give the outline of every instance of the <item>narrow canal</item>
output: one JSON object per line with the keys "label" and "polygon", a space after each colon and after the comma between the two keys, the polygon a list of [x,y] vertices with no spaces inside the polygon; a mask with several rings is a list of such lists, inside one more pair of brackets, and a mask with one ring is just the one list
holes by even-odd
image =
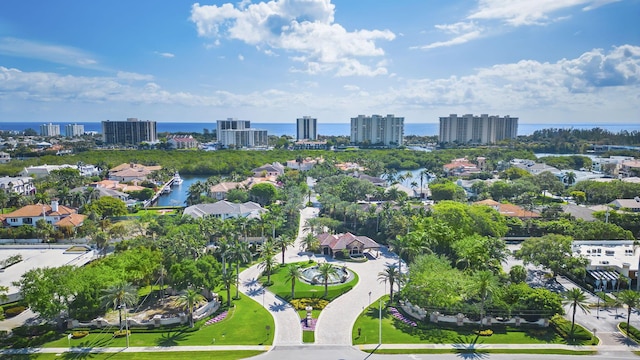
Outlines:
{"label": "narrow canal", "polygon": [[190,185],[198,181],[206,181],[208,177],[198,176],[193,177],[185,176],[181,176],[184,181],[179,185],[171,187],[171,192],[160,196],[157,201],[156,206],[186,206],[185,202],[187,198]]}

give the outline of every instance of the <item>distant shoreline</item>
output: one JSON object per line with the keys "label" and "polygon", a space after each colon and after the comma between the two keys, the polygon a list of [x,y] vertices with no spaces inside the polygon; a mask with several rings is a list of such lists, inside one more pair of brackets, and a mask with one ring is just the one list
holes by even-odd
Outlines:
{"label": "distant shoreline", "polygon": [[[518,127],[518,136],[530,135],[537,130],[556,128],[569,129],[585,129],[600,128],[615,133],[622,131],[640,131],[640,124],[628,124],[624,123],[608,124],[592,124],[588,123],[574,124],[533,124],[521,123]],[[212,132],[216,127],[216,122],[157,122],[157,133],[167,132],[172,133],[178,132],[195,133],[203,133],[205,129]],[[296,123],[266,123],[252,122],[252,127],[268,130],[268,135],[296,137]],[[439,136],[439,123],[405,123],[404,136]],[[318,122],[318,134],[324,136],[350,136],[350,123],[326,123]],[[29,128],[39,131],[40,122],[6,122],[0,124],[0,130],[7,131],[22,131]],[[64,126],[68,124],[74,124],[85,125],[85,132],[96,132],[101,133],[101,122],[50,122],[60,126],[61,134],[64,135]]]}

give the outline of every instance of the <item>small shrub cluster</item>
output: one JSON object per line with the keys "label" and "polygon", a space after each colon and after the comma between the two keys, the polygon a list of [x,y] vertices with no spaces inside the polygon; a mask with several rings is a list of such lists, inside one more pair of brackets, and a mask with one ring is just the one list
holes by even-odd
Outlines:
{"label": "small shrub cluster", "polygon": [[6,318],[11,318],[18,315],[27,309],[23,306],[17,306],[6,309],[4,312]]}
{"label": "small shrub cluster", "polygon": [[[640,341],[640,330],[631,325],[630,325],[628,333],[629,336],[633,338],[633,340],[637,342]],[[619,323],[619,328],[623,330],[623,332],[627,332],[627,324],[626,322],[623,322]]]}
{"label": "small shrub cluster", "polygon": [[328,300],[316,298],[301,298],[297,299],[292,299],[290,302],[296,310],[305,310],[306,307],[309,306],[313,307],[313,309],[318,310],[322,310],[329,304]]}
{"label": "small shrub cluster", "polygon": [[119,330],[114,332],[114,337],[123,337],[129,335],[130,335],[131,332],[128,330]]}
{"label": "small shrub cluster", "polygon": [[10,256],[10,257],[4,260],[0,261],[0,269],[5,269],[13,265],[22,261],[23,260],[22,255],[18,254],[16,255]]}
{"label": "small shrub cluster", "polygon": [[89,333],[89,331],[75,331],[71,333],[73,339],[77,339],[82,338],[88,335]]}
{"label": "small shrub cluster", "polygon": [[483,330],[475,331],[476,334],[480,336],[484,336],[488,337],[493,335],[494,331],[490,329],[487,329]]}

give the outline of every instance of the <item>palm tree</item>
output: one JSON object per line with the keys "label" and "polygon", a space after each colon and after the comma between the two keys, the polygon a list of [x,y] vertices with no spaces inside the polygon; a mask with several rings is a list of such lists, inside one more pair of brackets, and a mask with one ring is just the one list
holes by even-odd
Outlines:
{"label": "palm tree", "polygon": [[326,263],[326,262],[318,266],[318,272],[319,274],[323,279],[325,289],[324,296],[325,298],[328,294],[328,285],[329,277],[332,275],[337,275],[337,270],[334,266],[329,263]]}
{"label": "palm tree", "polygon": [[275,246],[280,248],[281,249],[282,259],[282,265],[286,264],[285,263],[285,252],[287,247],[293,245],[295,241],[293,238],[286,235],[281,235],[276,238],[275,237],[274,244]]}
{"label": "palm tree", "polygon": [[229,250],[231,258],[235,260],[236,264],[236,293],[235,298],[238,299],[239,297],[239,289],[238,291],[239,284],[239,280],[240,264],[248,262],[251,260],[251,254],[247,243],[239,241],[234,242]]}
{"label": "palm tree", "polygon": [[303,247],[305,251],[314,251],[318,248],[319,244],[319,242],[315,235],[312,234],[312,233],[308,233],[301,241],[301,246]]}
{"label": "palm tree", "polygon": [[231,287],[236,279],[236,277],[231,268],[229,272],[223,272],[220,279],[221,279],[222,284],[223,284],[227,294],[227,307],[231,306],[230,305],[231,295]]}
{"label": "palm tree", "polygon": [[117,309],[119,313],[119,319],[120,329],[122,329],[122,307],[132,306],[136,304],[138,300],[137,288],[130,283],[122,281],[111,286],[103,291],[103,295],[100,299],[102,303],[106,308],[113,307],[113,309]]}
{"label": "palm tree", "polygon": [[187,205],[193,205],[198,204],[202,202],[201,198],[202,192],[203,194],[207,189],[206,183],[201,181],[196,181],[189,186],[187,199],[186,201]]}
{"label": "palm tree", "polygon": [[97,200],[100,196],[100,194],[98,190],[94,187],[86,187],[83,193],[84,197],[84,202],[87,203],[91,202],[93,200]]}
{"label": "palm tree", "polygon": [[277,261],[274,257],[274,251],[265,251],[263,247],[263,251],[261,255],[260,260],[259,268],[263,269],[267,276],[267,282],[264,286],[271,286],[271,276],[273,268],[277,266]]}
{"label": "palm tree", "polygon": [[187,308],[189,313],[190,327],[193,328],[194,326],[193,312],[195,304],[203,300],[204,298],[200,293],[193,289],[187,289],[186,292],[181,295],[178,299],[178,303],[184,307],[182,308]]}
{"label": "palm tree", "polygon": [[301,270],[300,266],[294,264],[290,264],[289,266],[288,264],[286,275],[285,273],[285,278],[287,282],[291,281],[291,298],[293,299],[295,296],[295,288],[296,280],[301,277]]}
{"label": "palm tree", "polygon": [[387,266],[383,271],[378,273],[378,280],[380,281],[389,282],[390,288],[389,287],[390,295],[390,303],[394,302],[393,301],[393,296],[394,290],[393,288],[395,283],[400,281],[401,277],[401,274],[396,266],[392,264]]}
{"label": "palm tree", "polygon": [[574,182],[575,183],[576,178],[576,174],[574,172],[570,171],[565,174],[565,178],[567,182],[567,185],[571,186]]}
{"label": "palm tree", "polygon": [[389,244],[394,252],[398,254],[398,271],[401,272],[402,255],[404,251],[408,248],[410,241],[409,236],[398,235],[396,238],[389,241]]}
{"label": "palm tree", "polygon": [[4,214],[4,210],[9,200],[9,197],[6,192],[2,191],[0,191],[0,214]]}
{"label": "palm tree", "polygon": [[630,322],[630,318],[633,307],[640,307],[640,294],[632,290],[623,290],[616,295],[620,303],[627,305],[627,328],[626,326],[627,332],[627,336],[629,336]]}
{"label": "palm tree", "polygon": [[569,305],[570,308],[573,308],[572,313],[572,317],[571,336],[574,332],[575,322],[575,317],[577,309],[579,308],[586,314],[589,312],[587,298],[583,290],[579,288],[573,288],[566,291],[564,295],[565,299],[563,302],[564,305]]}
{"label": "palm tree", "polygon": [[473,286],[476,294],[480,296],[481,303],[480,305],[481,327],[482,325],[482,319],[484,319],[485,314],[484,314],[486,302],[489,298],[498,288],[498,286],[496,278],[491,271],[486,270],[484,271],[480,271],[475,274]]}
{"label": "palm tree", "polygon": [[426,175],[428,180],[428,172],[425,168],[425,170],[420,171],[419,176],[420,174],[420,199],[423,199],[423,186],[424,178]]}

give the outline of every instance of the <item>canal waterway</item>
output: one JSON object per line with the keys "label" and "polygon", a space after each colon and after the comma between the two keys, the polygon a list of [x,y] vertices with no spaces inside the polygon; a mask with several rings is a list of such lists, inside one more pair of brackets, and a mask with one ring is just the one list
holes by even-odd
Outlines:
{"label": "canal waterway", "polygon": [[[185,202],[188,196],[188,191],[190,186],[197,181],[206,181],[208,177],[206,176],[181,176],[183,180],[183,183],[179,185],[171,187],[171,192],[167,194],[164,194],[159,197],[155,206],[186,206]],[[408,172],[412,173],[413,177],[402,182],[404,186],[411,188],[411,182],[416,182],[419,187],[420,181],[420,172],[425,168],[421,168],[416,170],[402,170],[398,172],[398,175],[405,174]],[[427,186],[429,179],[424,176],[424,186]]]}
{"label": "canal waterway", "polygon": [[156,206],[186,206],[185,202],[188,196],[188,192],[190,185],[198,181],[206,181],[208,177],[204,176],[182,176],[183,183],[179,185],[171,187],[171,192],[167,194],[163,194],[158,198]]}

